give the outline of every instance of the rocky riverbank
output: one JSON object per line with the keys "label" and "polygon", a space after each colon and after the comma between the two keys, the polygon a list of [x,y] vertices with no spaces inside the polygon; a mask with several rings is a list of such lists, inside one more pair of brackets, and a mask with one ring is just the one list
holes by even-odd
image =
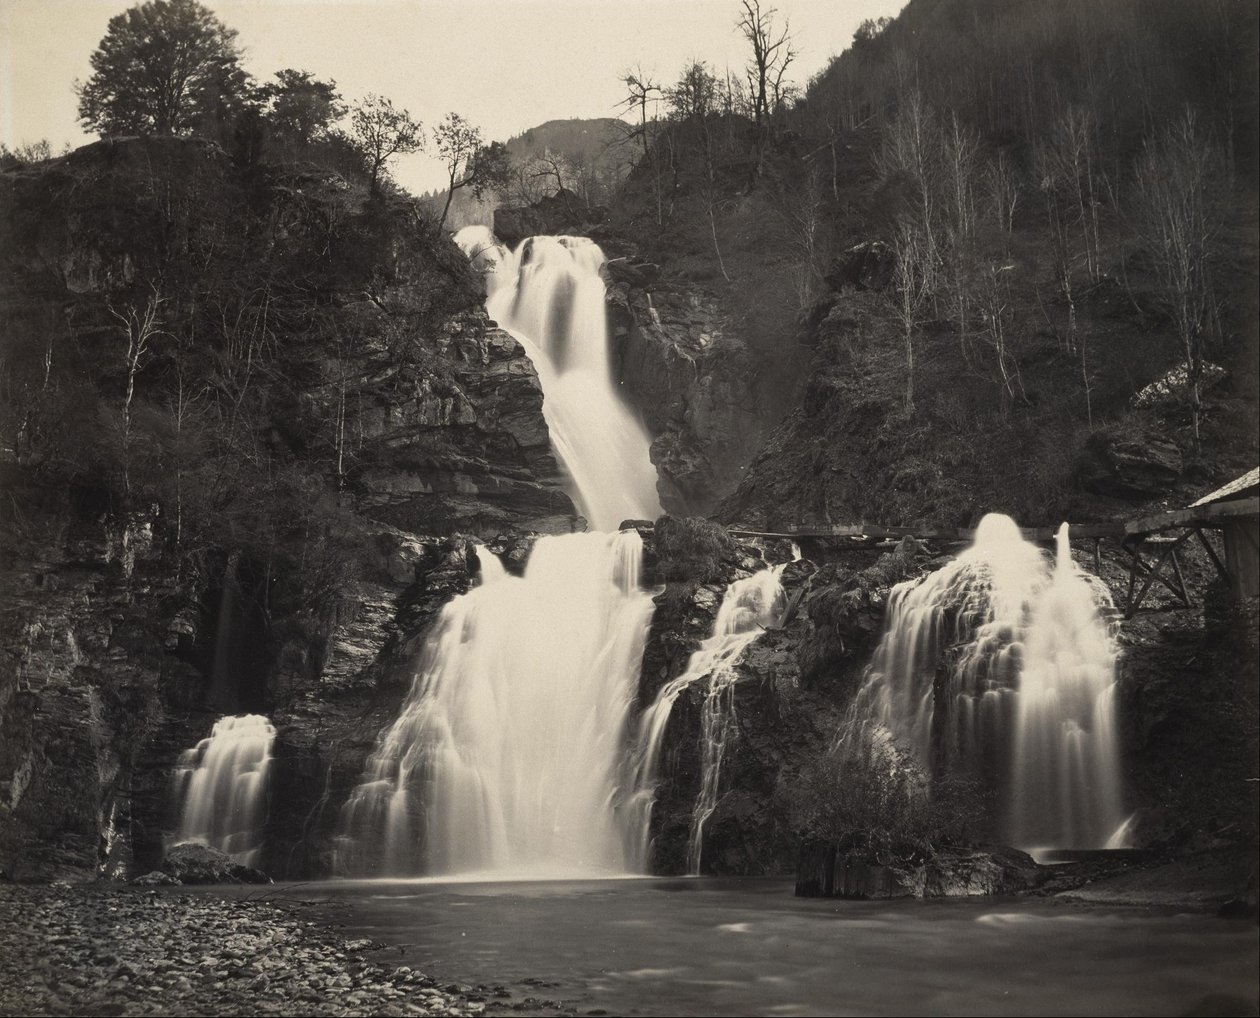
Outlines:
{"label": "rocky riverbank", "polygon": [[441,986],[434,978],[404,965],[386,965],[368,958],[384,946],[365,940],[345,940],[323,925],[302,918],[300,902],[286,903],[111,886],[58,884],[50,886],[0,885],[0,1015],[199,1015],[480,1015],[491,997],[508,1010],[507,991],[498,987]]}

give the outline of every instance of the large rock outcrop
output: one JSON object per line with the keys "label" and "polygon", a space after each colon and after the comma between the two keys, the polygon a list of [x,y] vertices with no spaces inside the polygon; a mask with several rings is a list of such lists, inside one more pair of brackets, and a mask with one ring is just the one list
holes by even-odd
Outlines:
{"label": "large rock outcrop", "polygon": [[447,239],[433,236],[406,201],[376,198],[330,171],[281,171],[196,139],[154,138],[95,143],[60,159],[0,174],[0,313],[8,399],[0,415],[0,462],[6,494],[0,551],[0,872],[21,879],[118,875],[155,868],[172,829],[171,766],[223,713],[266,712],[278,725],[273,870],[306,873],[325,855],[328,817],[316,807],[329,781],[352,782],[381,723],[407,692],[407,657],[431,617],[476,574],[469,536],[512,544],[528,533],[568,531],[577,521],[549,448],[538,379],[519,343],[487,321],[465,259]]}
{"label": "large rock outcrop", "polygon": [[[780,620],[750,643],[736,663],[732,702],[734,723],[723,752],[715,807],[704,828],[703,872],[752,875],[789,873],[795,867],[799,838],[791,813],[791,791],[802,771],[825,754],[834,739],[880,631],[878,621],[891,586],[920,570],[926,561],[921,548],[908,541],[891,553],[855,552],[819,567],[806,560],[788,562],[783,571],[785,602]],[[666,569],[656,577],[664,582],[646,648],[640,698],[650,704],[662,687],[685,670],[690,656],[710,633],[728,582],[791,556],[775,542],[736,540],[706,582],[676,579]],[[652,824],[652,872],[684,873],[693,814],[703,775],[702,716],[707,689],[699,682],[683,691],[673,706],[665,735]],[[708,531],[695,535],[708,544]]]}
{"label": "large rock outcrop", "polygon": [[743,469],[767,431],[764,402],[759,399],[757,366],[734,325],[713,297],[697,285],[677,280],[661,280],[657,266],[621,258],[610,261],[607,267],[610,328],[617,374],[629,403],[638,410],[654,438],[650,455],[658,471],[662,504],[668,512],[695,515],[708,513],[736,484]]}

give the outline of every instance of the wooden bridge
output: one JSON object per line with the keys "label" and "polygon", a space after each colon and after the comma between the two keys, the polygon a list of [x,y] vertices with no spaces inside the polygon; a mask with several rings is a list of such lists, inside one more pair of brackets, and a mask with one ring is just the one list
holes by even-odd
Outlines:
{"label": "wooden bridge", "polygon": [[[1134,616],[1155,584],[1165,587],[1185,608],[1193,606],[1178,552],[1194,537],[1237,599],[1258,596],[1260,583],[1260,468],[1209,494],[1185,509],[1171,510],[1123,522],[1095,524],[1068,524],[1071,541],[1093,541],[1094,570],[1101,573],[1101,542],[1115,540],[1128,561],[1128,585],[1122,609],[1125,618]],[[951,544],[969,543],[976,537],[974,528],[909,527],[862,524],[786,527],[780,531],[758,531],[731,527],[733,536],[787,540],[842,540],[854,547],[876,547],[905,538]],[[1058,527],[1019,528],[1024,540],[1040,544],[1054,543]],[[1215,530],[1223,546],[1219,552],[1208,535]]]}

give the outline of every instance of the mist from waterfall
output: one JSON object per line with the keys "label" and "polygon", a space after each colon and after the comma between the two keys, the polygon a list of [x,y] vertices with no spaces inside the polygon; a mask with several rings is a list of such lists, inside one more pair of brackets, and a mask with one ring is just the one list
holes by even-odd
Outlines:
{"label": "mist from waterfall", "polygon": [[634,531],[539,538],[522,577],[510,576],[489,551],[477,549],[482,578],[474,590],[447,603],[427,642],[401,715],[383,735],[369,761],[365,778],[344,808],[338,868],[347,873],[398,876],[480,874],[506,879],[617,875],[642,871],[641,837],[621,772],[630,713],[653,606],[651,594],[640,588],[641,537]]}
{"label": "mist from waterfall", "polygon": [[536,368],[544,394],[543,412],[557,456],[569,475],[571,496],[594,530],[615,530],[625,519],[655,519],[662,512],[656,490],[657,476],[649,457],[650,436],[616,391],[609,348],[604,282],[600,270],[606,259],[600,247],[586,237],[528,237],[513,252],[498,244],[486,226],[470,226],[459,231],[454,238],[486,280],[488,314],[519,340]]}
{"label": "mist from waterfall", "polygon": [[837,751],[853,757],[869,752],[886,736],[914,755],[925,772],[995,781],[1003,804],[1007,838],[1021,847],[1103,848],[1123,821],[1118,739],[1115,718],[1116,649],[1102,611],[1113,607],[1104,584],[1080,570],[1072,561],[1067,526],[1060,529],[1053,559],[1023,537],[1013,519],[992,513],[981,520],[972,545],[951,562],[926,577],[896,585],[890,596],[884,632],[838,740]]}
{"label": "mist from waterfall", "polygon": [[717,613],[712,633],[691,656],[684,672],[661,688],[655,700],[640,719],[635,765],[636,806],[640,816],[638,824],[645,840],[641,852],[645,858],[662,745],[672,710],[680,695],[693,685],[704,683],[701,711],[701,785],[692,812],[688,848],[688,873],[699,876],[702,858],[704,827],[715,808],[727,743],[735,720],[734,688],[737,677],[736,666],[745,649],[768,627],[776,623],[783,610],[782,574],[785,566],[778,565],[729,584]]}
{"label": "mist from waterfall", "polygon": [[223,851],[244,865],[256,866],[261,853],[267,777],[271,761],[271,749],[276,733],[268,719],[259,715],[220,718],[209,736],[181,754],[173,778],[175,798],[180,805],[180,819],[174,843],[195,842]]}

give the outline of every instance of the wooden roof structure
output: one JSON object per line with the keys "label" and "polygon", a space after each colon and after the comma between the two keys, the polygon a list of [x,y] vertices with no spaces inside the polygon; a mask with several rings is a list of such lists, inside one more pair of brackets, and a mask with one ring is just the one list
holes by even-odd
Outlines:
{"label": "wooden roof structure", "polygon": [[[1184,509],[1170,510],[1125,523],[1126,537],[1121,545],[1130,557],[1130,576],[1125,608],[1125,617],[1132,617],[1153,585],[1159,582],[1188,608],[1191,603],[1176,551],[1192,537],[1196,537],[1237,601],[1260,596],[1260,468],[1255,468],[1199,499]],[[1208,536],[1209,531],[1218,531],[1223,547],[1219,553]],[[1156,549],[1156,558],[1150,562],[1143,558],[1143,546]]]}

